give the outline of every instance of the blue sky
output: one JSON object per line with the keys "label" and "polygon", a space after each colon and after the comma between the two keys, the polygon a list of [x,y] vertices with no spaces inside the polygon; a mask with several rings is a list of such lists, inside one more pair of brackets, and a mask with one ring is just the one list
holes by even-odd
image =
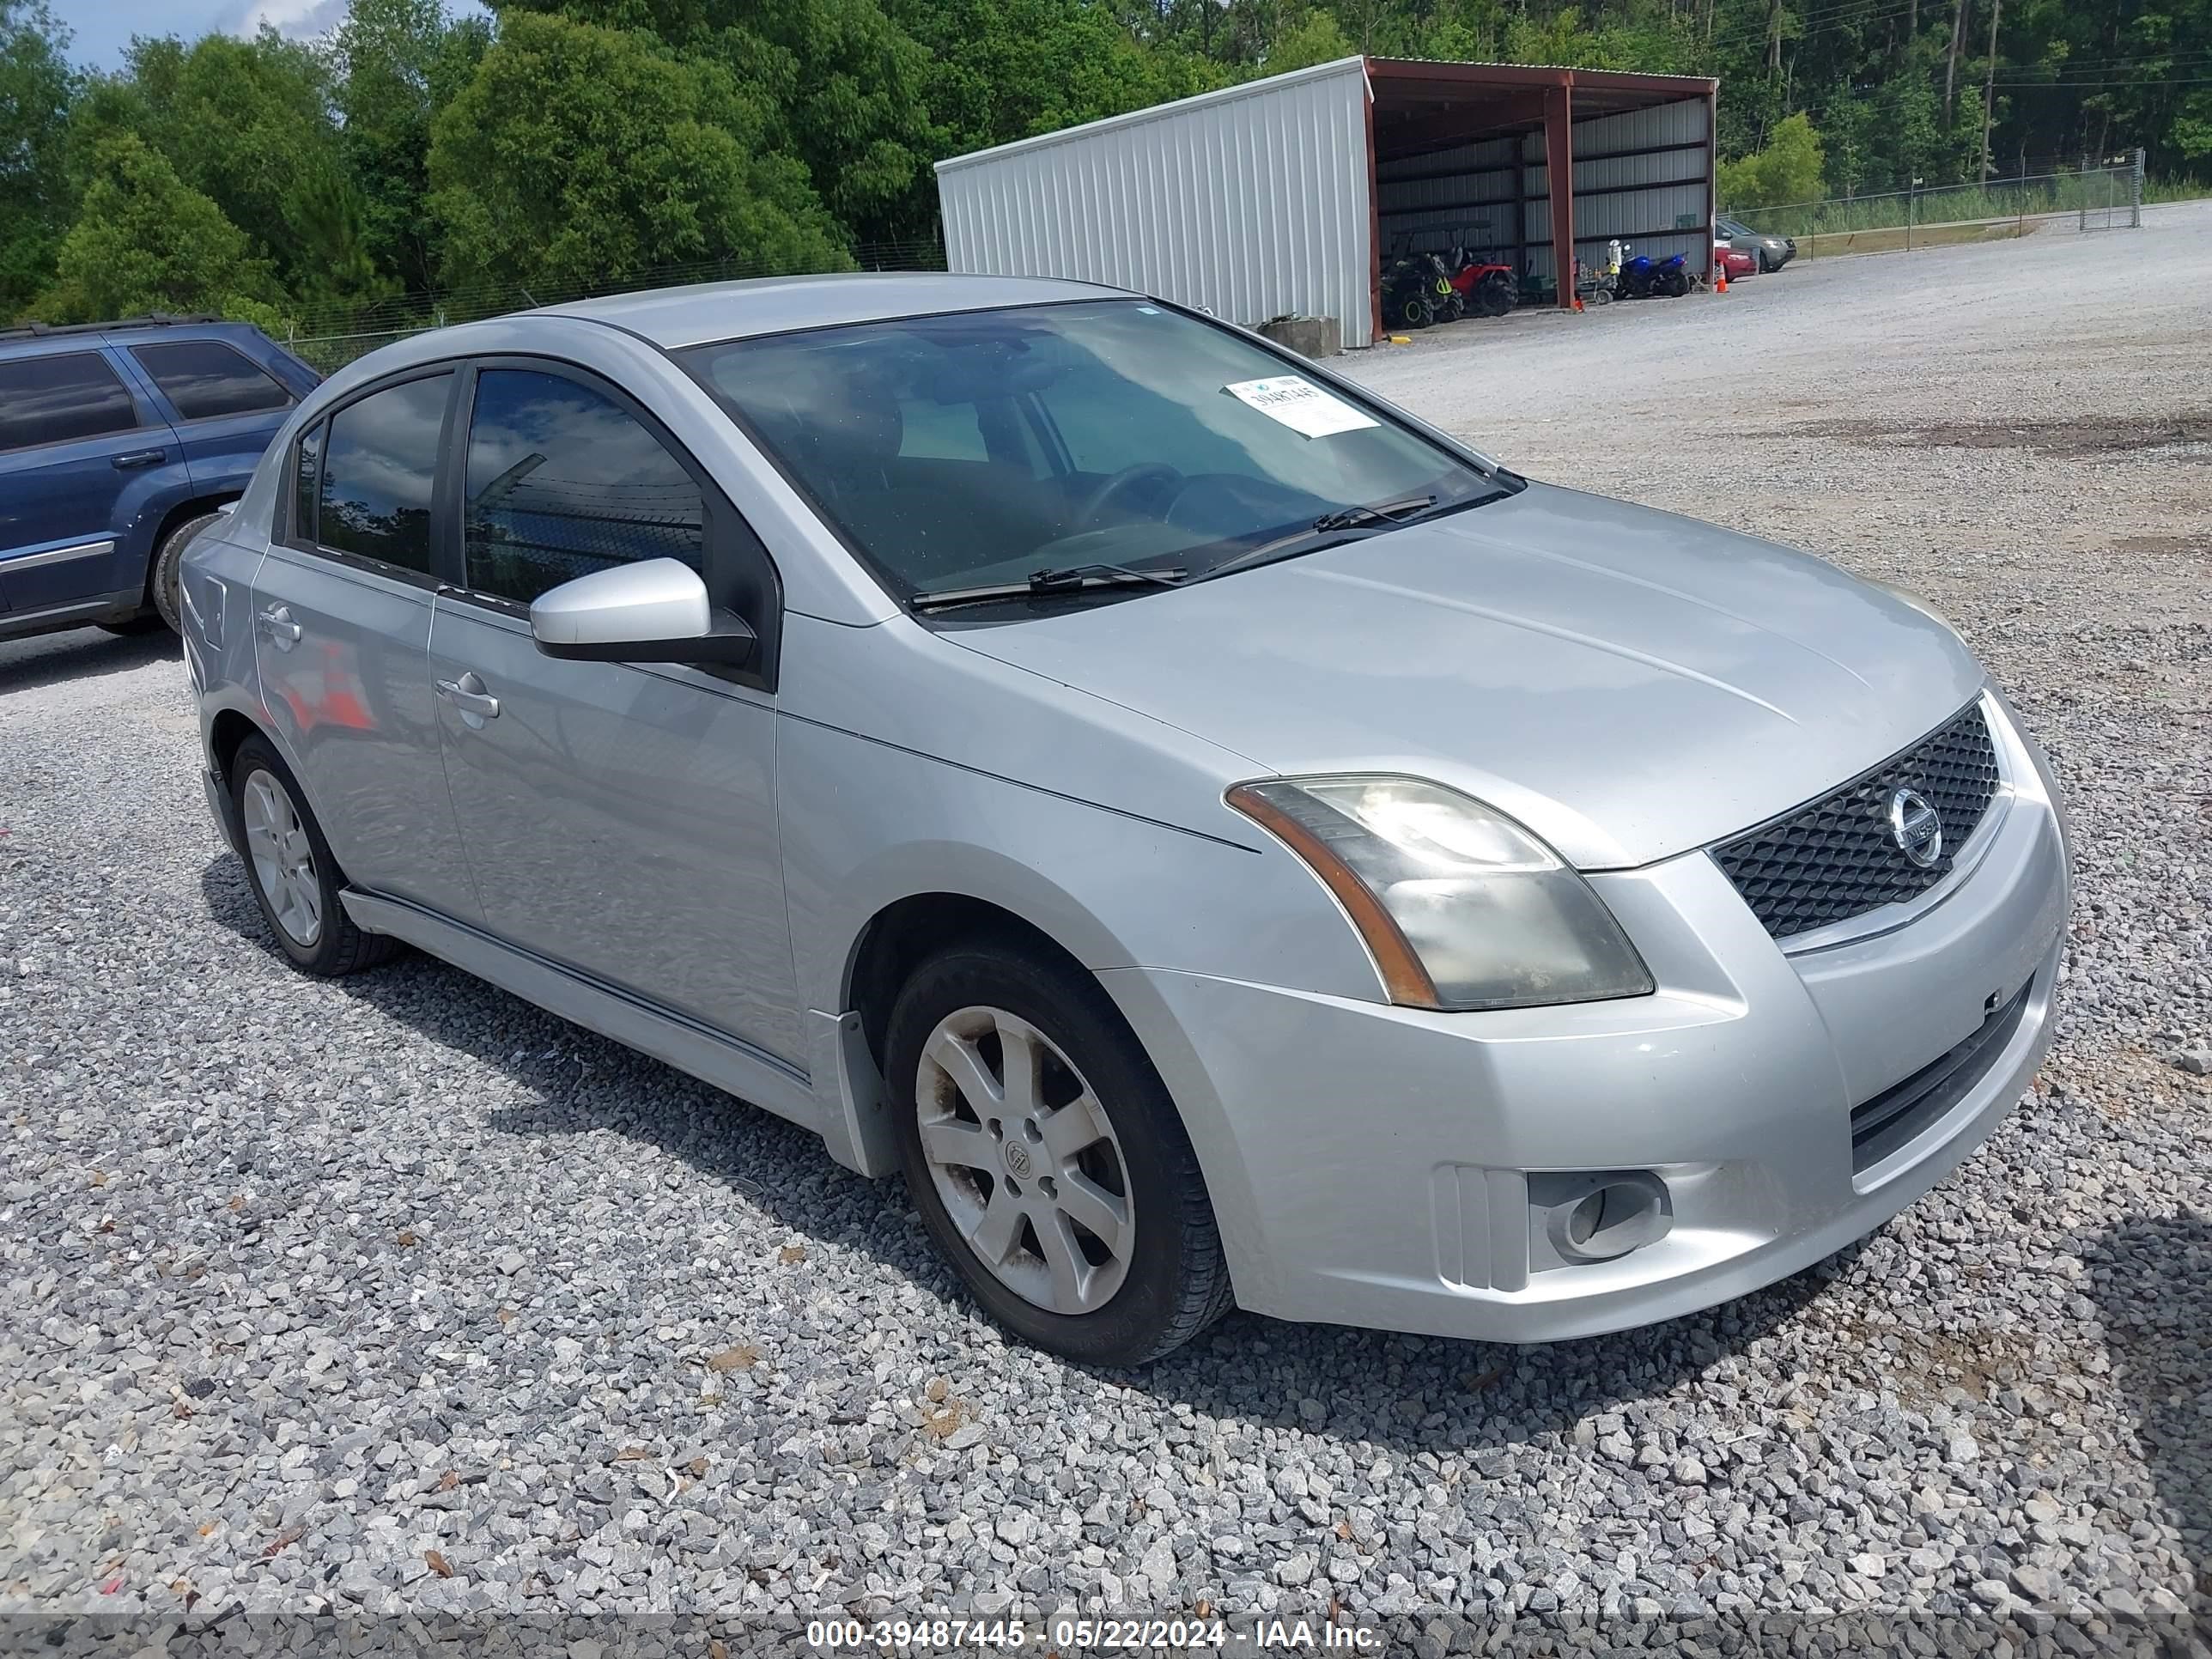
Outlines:
{"label": "blue sky", "polygon": [[[133,34],[177,34],[190,39],[216,29],[249,35],[264,20],[289,35],[311,35],[327,28],[343,15],[347,0],[50,0],[56,15],[75,33],[70,55],[83,67],[111,70],[119,64],[124,49]],[[463,0],[454,9],[473,12],[481,9],[470,0]]]}

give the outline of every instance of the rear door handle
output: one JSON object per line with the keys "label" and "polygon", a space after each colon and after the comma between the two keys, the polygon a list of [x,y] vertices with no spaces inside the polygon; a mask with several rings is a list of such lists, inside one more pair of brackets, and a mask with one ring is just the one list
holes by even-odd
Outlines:
{"label": "rear door handle", "polygon": [[112,464],[117,470],[131,470],[160,465],[166,459],[166,450],[158,447],[119,454],[112,458]]}
{"label": "rear door handle", "polygon": [[303,629],[295,619],[287,606],[277,605],[263,609],[256,614],[257,629],[281,650],[289,650],[302,637]]}
{"label": "rear door handle", "polygon": [[498,717],[501,708],[498,698],[489,694],[483,681],[471,670],[463,674],[458,680],[440,679],[434,682],[435,691],[440,697],[454,705],[463,716],[465,722],[474,727],[480,726],[483,721]]}

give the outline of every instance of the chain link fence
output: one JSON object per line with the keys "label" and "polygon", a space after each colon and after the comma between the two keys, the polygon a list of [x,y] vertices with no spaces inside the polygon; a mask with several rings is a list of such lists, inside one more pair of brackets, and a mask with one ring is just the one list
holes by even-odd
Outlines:
{"label": "chain link fence", "polygon": [[2127,161],[1992,179],[1982,183],[1924,188],[1759,209],[1724,210],[1732,217],[1757,233],[1793,238],[1800,257],[1893,251],[2020,236],[2045,223],[2069,222],[2080,231],[2140,226],[2143,185],[2143,152],[2139,149]]}
{"label": "chain link fence", "polygon": [[[655,267],[611,281],[535,288],[519,283],[500,283],[447,289],[362,304],[313,307],[296,318],[284,341],[287,348],[325,375],[384,344],[441,327],[601,295],[781,274],[762,261],[732,258]],[[946,265],[941,241],[933,240],[861,245],[851,251],[854,268],[863,270],[944,270]]]}

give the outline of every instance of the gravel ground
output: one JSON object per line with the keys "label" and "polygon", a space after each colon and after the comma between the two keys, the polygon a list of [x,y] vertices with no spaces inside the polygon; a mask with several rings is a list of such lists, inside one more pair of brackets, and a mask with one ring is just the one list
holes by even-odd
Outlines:
{"label": "gravel ground", "polygon": [[1463,325],[1357,362],[1355,374],[1534,473],[1757,529],[1926,592],[1957,620],[2052,750],[2075,807],[2081,887],[2062,1031],[2045,1079],[1986,1150],[1877,1236],[1796,1280],[1698,1317],[1605,1340],[1509,1350],[1236,1317],[1140,1376],[1097,1376],[1002,1342],[963,1299],[896,1188],[864,1184],[799,1133],[424,958],[335,986],[295,976],[262,941],[239,865],[221,848],[199,797],[188,694],[171,645],[82,633],[0,647],[0,1608],[830,1613],[1114,1606],[1415,1616],[1520,1609],[1533,1616],[2013,1613],[2063,1642],[2212,1609],[2212,1083],[2174,1061],[2212,1042],[2212,209],[2158,211],[2141,232],[1820,264],[1742,283],[1729,295]]}

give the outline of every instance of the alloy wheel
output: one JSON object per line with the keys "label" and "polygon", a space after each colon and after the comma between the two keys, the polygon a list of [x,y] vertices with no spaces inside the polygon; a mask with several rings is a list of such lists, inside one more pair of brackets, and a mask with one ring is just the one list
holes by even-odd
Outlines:
{"label": "alloy wheel", "polygon": [[994,1277],[1029,1302],[1052,1313],[1073,1316],[1093,1312],[1112,1299],[1125,1279],[1135,1238],[1135,1217],[1126,1162],[1110,1119],[1088,1082],[1060,1048],[1036,1027],[1004,1010],[978,1006],[959,1009],[939,1022],[921,1050],[915,1094],[923,1158],[938,1195],[963,1240]]}
{"label": "alloy wheel", "polygon": [[270,772],[258,769],[248,775],[242,791],[242,815],[248,851],[258,884],[278,926],[295,944],[304,949],[313,948],[321,935],[323,923],[320,885],[311,840],[285,786]]}

